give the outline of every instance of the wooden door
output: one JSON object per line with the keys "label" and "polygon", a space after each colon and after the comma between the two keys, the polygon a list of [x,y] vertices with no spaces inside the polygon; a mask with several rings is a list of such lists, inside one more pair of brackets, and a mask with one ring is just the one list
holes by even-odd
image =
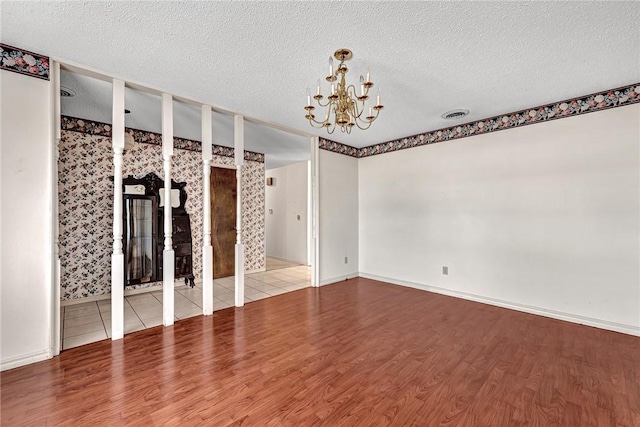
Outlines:
{"label": "wooden door", "polygon": [[235,275],[236,214],[237,189],[236,184],[236,170],[216,167],[211,167],[211,235],[213,250],[213,279]]}

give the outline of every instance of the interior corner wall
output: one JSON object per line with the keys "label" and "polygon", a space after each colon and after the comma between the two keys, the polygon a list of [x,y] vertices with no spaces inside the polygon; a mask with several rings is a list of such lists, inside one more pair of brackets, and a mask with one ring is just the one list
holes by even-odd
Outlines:
{"label": "interior corner wall", "polygon": [[265,202],[266,206],[265,229],[266,256],[304,264],[308,263],[307,235],[308,231],[307,223],[308,185],[309,165],[307,161],[278,168],[271,169],[266,172],[267,179],[271,177],[274,181],[273,185],[267,185],[265,189]]}
{"label": "interior corner wall", "polygon": [[[614,330],[640,335],[640,174],[639,170],[640,122],[640,105],[636,104],[603,111],[359,159],[359,224],[360,272],[365,276]],[[443,275],[443,266],[449,267],[448,275]]]}
{"label": "interior corner wall", "polygon": [[359,253],[358,242],[358,159],[344,155],[320,149],[318,159],[319,191],[319,281],[321,285],[358,276]]}
{"label": "interior corner wall", "polygon": [[0,369],[4,370],[51,357],[52,269],[51,250],[52,240],[51,201],[52,185],[51,82],[3,70],[0,73],[1,115],[0,138],[1,152],[0,195],[1,199],[0,216],[0,310]]}

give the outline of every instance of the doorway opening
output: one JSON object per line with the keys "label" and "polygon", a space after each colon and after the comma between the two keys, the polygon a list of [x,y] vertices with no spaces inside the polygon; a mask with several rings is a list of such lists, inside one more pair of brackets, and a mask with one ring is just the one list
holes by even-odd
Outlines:
{"label": "doorway opening", "polygon": [[268,271],[299,266],[311,266],[310,235],[311,230],[310,215],[310,198],[311,194],[309,182],[310,172],[310,161],[303,161],[271,169],[266,171],[265,203],[266,209],[265,222],[266,270]]}

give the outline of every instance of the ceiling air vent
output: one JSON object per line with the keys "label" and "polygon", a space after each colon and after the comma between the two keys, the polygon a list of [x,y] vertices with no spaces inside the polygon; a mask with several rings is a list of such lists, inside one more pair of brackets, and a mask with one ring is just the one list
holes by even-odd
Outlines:
{"label": "ceiling air vent", "polygon": [[454,120],[462,118],[468,115],[469,114],[469,110],[463,109],[458,109],[456,110],[449,111],[441,115],[442,118],[450,120]]}
{"label": "ceiling air vent", "polygon": [[60,89],[60,96],[63,97],[72,97],[76,96],[76,93],[72,90],[68,88],[61,86]]}

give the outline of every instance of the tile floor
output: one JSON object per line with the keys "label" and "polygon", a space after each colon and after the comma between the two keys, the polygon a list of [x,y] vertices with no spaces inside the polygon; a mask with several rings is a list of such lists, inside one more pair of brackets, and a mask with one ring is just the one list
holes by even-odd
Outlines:
{"label": "tile floor", "polygon": [[[111,337],[111,300],[96,301],[61,307],[63,323],[63,350],[109,338]],[[311,270],[309,266],[301,265],[294,267],[282,266],[276,269],[268,269],[281,264],[271,262],[266,272],[253,273],[245,275],[245,303],[301,289],[310,286]],[[125,297],[125,334],[152,327],[162,325],[162,290]],[[175,320],[180,320],[202,314],[202,292],[201,283],[196,283],[196,287],[192,288],[182,286],[175,289]],[[214,311],[234,306],[234,276],[214,280]]]}
{"label": "tile floor", "polygon": [[302,265],[299,263],[293,262],[271,257],[266,257],[266,270],[268,271],[298,266]]}

